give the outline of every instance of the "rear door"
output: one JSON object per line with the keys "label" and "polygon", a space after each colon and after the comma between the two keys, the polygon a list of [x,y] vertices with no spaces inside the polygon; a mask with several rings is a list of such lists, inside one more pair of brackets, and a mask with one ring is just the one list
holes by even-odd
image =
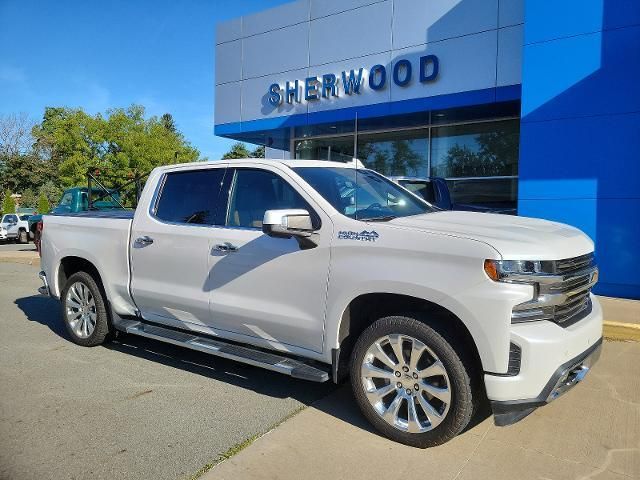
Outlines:
{"label": "rear door", "polygon": [[184,326],[189,323],[203,325],[209,324],[209,292],[205,290],[211,262],[210,250],[211,232],[214,225],[224,223],[225,213],[225,202],[220,199],[221,186],[225,177],[226,165],[222,163],[212,168],[168,171],[160,180],[150,210],[136,212],[132,228],[130,253],[132,274],[131,291],[135,302],[144,319],[177,326]]}

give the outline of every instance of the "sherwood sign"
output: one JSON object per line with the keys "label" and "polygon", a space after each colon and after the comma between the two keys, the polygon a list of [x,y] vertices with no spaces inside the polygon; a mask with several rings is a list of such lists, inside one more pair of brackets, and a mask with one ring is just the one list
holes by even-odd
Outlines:
{"label": "sherwood sign", "polygon": [[[343,71],[339,77],[332,73],[325,74],[320,77],[314,76],[302,80],[286,81],[284,88],[278,83],[270,84],[268,91],[268,101],[275,108],[285,102],[290,104],[295,102],[300,104],[304,90],[304,101],[316,101],[322,98],[339,97],[341,88],[346,95],[359,94],[366,83],[372,91],[384,90],[387,82],[387,71],[384,65],[377,64],[368,69],[368,78],[364,79],[364,69],[360,67],[356,74],[355,70]],[[426,55],[420,57],[417,69],[420,83],[427,83],[436,80],[439,72],[439,61],[436,55]],[[408,59],[401,59],[395,62],[391,74],[392,80],[398,87],[407,87],[413,79],[413,65]]]}

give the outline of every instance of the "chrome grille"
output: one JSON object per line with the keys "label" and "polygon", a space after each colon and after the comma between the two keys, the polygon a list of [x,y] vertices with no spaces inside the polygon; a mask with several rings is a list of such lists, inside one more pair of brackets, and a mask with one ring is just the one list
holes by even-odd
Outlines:
{"label": "chrome grille", "polygon": [[597,281],[598,273],[593,254],[589,254],[573,258],[549,262],[553,273],[543,273],[529,276],[528,280],[536,286],[536,295],[532,300],[515,306],[512,313],[512,323],[518,323],[543,320],[550,320],[564,327],[568,327],[585,317],[591,312],[592,304],[590,295],[592,287]]}
{"label": "chrome grille", "polygon": [[585,268],[592,266],[594,263],[594,253],[584,255],[568,259],[559,260],[554,262],[554,273],[562,273],[579,270]]}

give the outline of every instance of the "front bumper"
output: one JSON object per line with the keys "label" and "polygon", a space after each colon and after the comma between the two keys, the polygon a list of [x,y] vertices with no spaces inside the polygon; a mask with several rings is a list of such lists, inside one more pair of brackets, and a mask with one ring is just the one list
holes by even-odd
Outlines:
{"label": "front bumper", "polygon": [[523,418],[536,408],[552,401],[581,380],[598,358],[600,347],[602,343],[602,310],[596,298],[591,294],[592,310],[586,317],[572,325],[563,327],[550,321],[541,321],[511,325],[510,342],[520,348],[521,354],[519,369],[515,374],[486,372],[484,377],[487,395],[494,409],[496,425],[506,425]]}
{"label": "front bumper", "polygon": [[491,405],[494,415],[494,421],[497,426],[505,426],[510,425],[524,418],[537,408],[543,406],[560,397],[584,379],[586,375],[599,359],[602,348],[602,337],[598,342],[577,357],[560,366],[537,397],[532,399],[509,401],[492,401]]}

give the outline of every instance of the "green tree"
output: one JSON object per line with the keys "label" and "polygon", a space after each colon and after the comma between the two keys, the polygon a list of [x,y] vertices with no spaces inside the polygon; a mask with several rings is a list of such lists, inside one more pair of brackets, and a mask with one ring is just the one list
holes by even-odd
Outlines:
{"label": "green tree", "polygon": [[253,158],[265,158],[265,147],[261,145],[251,152],[250,156]]}
{"label": "green tree", "polygon": [[237,159],[248,158],[252,155],[245,144],[241,142],[238,142],[233,144],[230,150],[224,154],[222,158],[223,160],[230,159]]}
{"label": "green tree", "polygon": [[22,193],[20,201],[20,206],[26,208],[35,208],[37,204],[37,198],[34,192],[31,188],[26,188]]}
{"label": "green tree", "polygon": [[2,204],[2,213],[4,214],[11,213],[15,213],[16,207],[15,202],[11,195],[11,192],[7,189],[4,194],[4,198]]}
{"label": "green tree", "polygon": [[48,152],[52,162],[57,165],[61,186],[66,187],[84,183],[87,170],[91,168],[105,169],[112,175],[125,179],[133,171],[144,173],[159,165],[195,161],[199,156],[198,150],[191,146],[176,128],[171,116],[145,118],[145,108],[139,105],[133,105],[125,109],[121,108],[111,109],[104,114],[89,115],[81,109],[59,108],[46,107],[42,122],[33,129],[33,136],[39,148]]}
{"label": "green tree", "polygon": [[39,191],[39,195],[44,195],[47,199],[49,205],[57,205],[62,195],[63,190],[58,185],[58,184],[52,181],[48,181],[41,187]]}
{"label": "green tree", "polygon": [[167,113],[165,113],[160,117],[160,121],[164,128],[170,132],[175,134],[176,132],[177,134],[177,128],[174,120],[171,114]]}
{"label": "green tree", "polygon": [[49,212],[50,208],[50,203],[47,197],[45,192],[41,189],[38,199],[37,208],[37,212],[41,214],[43,214]]}

